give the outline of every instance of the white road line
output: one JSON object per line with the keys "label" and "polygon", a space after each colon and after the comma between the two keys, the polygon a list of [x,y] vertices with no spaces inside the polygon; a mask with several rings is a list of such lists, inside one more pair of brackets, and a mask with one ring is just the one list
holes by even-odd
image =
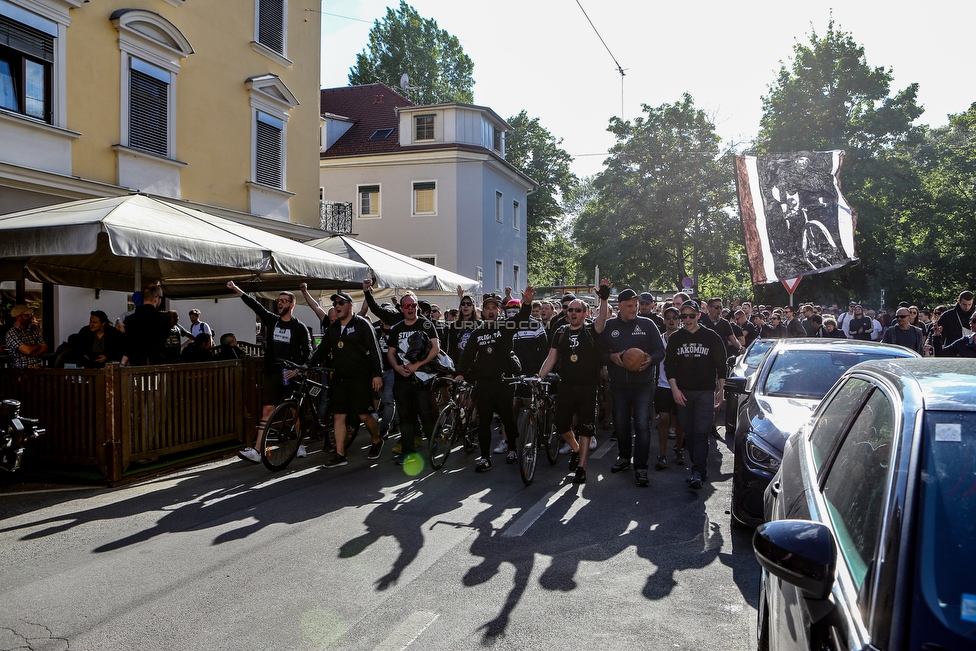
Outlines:
{"label": "white road line", "polygon": [[604,445],[600,446],[597,450],[590,454],[588,458],[593,459],[599,459],[606,455],[609,451],[611,449],[615,447],[615,441],[608,440]]}
{"label": "white road line", "polygon": [[549,493],[527,511],[510,526],[506,530],[501,533],[501,537],[520,537],[536,522],[550,505],[560,496],[571,488],[573,484],[567,484],[557,491],[553,491]]}
{"label": "white road line", "polygon": [[375,647],[373,651],[401,651],[411,645],[440,615],[427,611],[417,611],[412,614],[397,627],[391,634]]}

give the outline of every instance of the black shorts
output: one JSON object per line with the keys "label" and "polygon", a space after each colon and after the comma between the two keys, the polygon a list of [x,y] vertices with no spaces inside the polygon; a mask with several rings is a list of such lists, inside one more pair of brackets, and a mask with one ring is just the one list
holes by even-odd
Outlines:
{"label": "black shorts", "polygon": [[655,388],[654,400],[655,414],[668,413],[672,414],[676,413],[676,409],[677,405],[674,399],[673,393],[671,388],[664,388],[659,386]]}
{"label": "black shorts", "polygon": [[330,410],[335,414],[347,414],[360,415],[372,413],[373,408],[373,394],[371,382],[371,378],[361,378],[333,376],[330,381],[329,388],[329,401]]}
{"label": "black shorts", "polygon": [[564,382],[560,386],[555,403],[555,423],[557,431],[560,435],[571,430],[575,415],[577,424],[577,431],[580,436],[593,436],[595,432],[594,424],[597,393],[598,384],[578,385],[568,384]]}
{"label": "black shorts", "polygon": [[261,401],[262,406],[272,405],[276,406],[282,402],[284,398],[283,376],[279,373],[272,375],[264,374],[261,390]]}

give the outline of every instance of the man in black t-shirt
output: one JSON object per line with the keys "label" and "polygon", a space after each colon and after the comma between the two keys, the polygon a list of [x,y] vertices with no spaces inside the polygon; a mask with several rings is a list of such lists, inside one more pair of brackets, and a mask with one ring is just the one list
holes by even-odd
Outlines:
{"label": "man in black t-shirt", "polygon": [[[308,360],[312,347],[311,337],[308,328],[292,314],[295,303],[295,295],[289,292],[280,292],[277,301],[277,314],[266,310],[257,300],[243,292],[233,281],[229,281],[226,286],[233,291],[252,309],[267,331],[267,343],[265,348],[262,390],[262,415],[254,448],[248,447],[238,453],[239,457],[255,463],[261,463],[260,451],[263,434],[263,426],[274,409],[282,400],[284,392],[283,378],[294,378],[297,371],[285,369],[282,359],[298,364],[303,364]],[[305,456],[304,446],[300,446],[298,456]]]}
{"label": "man in black t-shirt", "polygon": [[433,430],[436,417],[431,411],[431,394],[414,376],[416,371],[435,358],[440,350],[435,326],[430,320],[418,314],[418,303],[415,293],[407,291],[401,298],[400,306],[405,318],[392,327],[387,337],[387,358],[395,373],[394,377],[393,392],[400,420],[401,436],[401,454],[395,458],[396,465],[403,465],[416,453],[415,438],[422,438],[417,430],[418,415],[427,434]]}
{"label": "man in black t-shirt", "polygon": [[[540,370],[540,377],[546,377],[559,361],[561,370],[559,391],[556,397],[555,410],[555,425],[562,438],[571,446],[570,470],[575,472],[574,483],[579,484],[586,482],[585,470],[590,440],[595,434],[594,422],[597,393],[602,365],[602,353],[599,337],[609,315],[609,280],[603,279],[601,283],[600,305],[597,319],[592,323],[586,323],[587,306],[578,299],[571,301],[565,310],[568,322],[556,331],[547,357]],[[580,435],[580,441],[576,440],[572,427],[574,416]]]}

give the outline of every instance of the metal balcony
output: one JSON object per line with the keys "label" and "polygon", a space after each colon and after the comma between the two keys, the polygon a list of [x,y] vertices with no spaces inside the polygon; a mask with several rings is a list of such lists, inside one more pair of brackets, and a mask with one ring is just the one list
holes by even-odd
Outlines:
{"label": "metal balcony", "polygon": [[353,208],[352,203],[348,202],[320,201],[320,228],[331,233],[338,234],[352,234]]}

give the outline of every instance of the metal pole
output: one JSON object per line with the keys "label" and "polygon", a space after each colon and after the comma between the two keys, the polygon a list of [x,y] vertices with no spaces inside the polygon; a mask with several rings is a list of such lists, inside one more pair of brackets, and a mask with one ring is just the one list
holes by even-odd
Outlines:
{"label": "metal pole", "polygon": [[134,291],[142,291],[142,258],[135,258],[134,281]]}

